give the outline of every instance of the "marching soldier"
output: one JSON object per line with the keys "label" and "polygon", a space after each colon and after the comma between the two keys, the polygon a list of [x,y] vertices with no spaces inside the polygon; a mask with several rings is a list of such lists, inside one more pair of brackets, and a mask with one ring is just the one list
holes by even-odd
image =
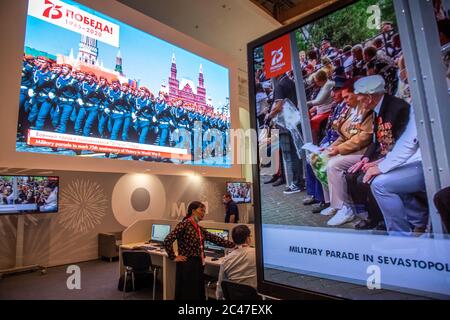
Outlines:
{"label": "marching soldier", "polygon": [[108,115],[110,112],[111,128],[111,140],[117,140],[119,133],[122,128],[124,120],[124,115],[128,110],[128,98],[126,93],[122,91],[120,87],[120,83],[118,79],[114,79],[112,82],[112,88],[108,91],[107,95],[108,101],[108,105],[106,109],[105,107],[105,111]]}
{"label": "marching soldier", "polygon": [[23,59],[22,76],[20,93],[19,116],[19,129],[22,136],[25,137],[27,133],[29,127],[29,123],[27,117],[31,107],[30,98],[28,95],[28,90],[32,87],[33,83],[33,76],[35,69],[34,64],[34,60],[33,56],[25,55]]}
{"label": "marching soldier", "polygon": [[[78,82],[78,90],[81,94],[82,89],[81,87],[85,80],[85,73],[80,70],[76,71],[76,77],[75,77]],[[72,113],[70,116],[70,120],[74,123],[75,123],[77,118],[80,106],[80,104],[78,103],[76,103],[73,108]]]}
{"label": "marching soldier", "polygon": [[99,90],[101,90],[101,100],[99,104],[98,111],[98,131],[100,138],[104,138],[106,137],[105,128],[105,126],[110,133],[111,129],[109,113],[106,112],[108,101],[107,96],[110,89],[107,79],[105,77],[101,76],[99,86]]}
{"label": "marching soldier", "polygon": [[155,106],[156,120],[157,118],[158,123],[156,128],[158,136],[157,138],[157,142],[159,146],[169,146],[169,135],[171,126],[173,126],[173,122],[170,110],[170,106],[167,102],[168,96],[161,92],[160,91],[159,97],[156,101]]}
{"label": "marching soldier", "polygon": [[181,148],[185,148],[191,152],[191,139],[190,124],[187,111],[183,106],[183,102],[180,98],[177,102],[176,108],[173,109],[173,112],[176,124],[176,128],[173,133],[176,138],[172,139],[177,146]]}
{"label": "marching soldier", "polygon": [[78,82],[71,74],[72,66],[68,64],[63,64],[61,75],[57,78],[56,83],[57,107],[57,111],[55,111],[54,120],[57,113],[57,122],[54,121],[54,125],[56,124],[56,132],[61,133],[66,133],[67,129],[67,124],[79,97],[79,86]]}
{"label": "marching soldier", "polygon": [[139,97],[135,99],[135,111],[133,114],[133,119],[135,123],[135,129],[138,134],[138,142],[142,144],[147,144],[147,137],[151,127],[156,122],[156,118],[154,117],[153,104],[152,100],[150,98],[150,92],[148,88],[144,87],[140,87],[138,91],[139,93]]}
{"label": "marching soldier", "polygon": [[132,122],[132,114],[134,111],[132,105],[132,88],[131,90],[128,83],[124,83],[121,85],[121,89],[124,94],[124,105],[125,107],[123,117],[122,140],[127,142],[128,138],[129,132]]}
{"label": "marching soldier", "polygon": [[53,106],[55,97],[54,84],[55,78],[50,69],[50,61],[44,57],[38,57],[40,68],[34,72],[33,79],[33,86],[27,91],[30,98],[34,97],[32,107],[28,119],[31,123],[35,123],[34,129],[38,130],[42,130]]}
{"label": "marching soldier", "polygon": [[81,87],[80,98],[79,103],[80,107],[75,124],[75,134],[86,136],[90,136],[94,122],[98,115],[98,111],[99,105],[103,99],[103,92],[100,86],[97,82],[96,75],[93,73],[88,73],[86,77],[86,81],[82,83]]}

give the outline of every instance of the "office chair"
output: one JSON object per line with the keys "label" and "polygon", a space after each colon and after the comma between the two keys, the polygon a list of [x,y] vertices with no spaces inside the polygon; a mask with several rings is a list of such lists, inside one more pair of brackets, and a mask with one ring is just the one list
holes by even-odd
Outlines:
{"label": "office chair", "polygon": [[225,300],[263,300],[257,293],[256,289],[250,286],[233,282],[226,280],[221,281],[221,286]]}
{"label": "office chair", "polygon": [[208,292],[209,288],[213,287],[213,285],[217,283],[217,279],[218,280],[216,276],[210,275],[206,273],[204,275],[205,286],[205,290],[206,300],[209,300],[209,297]]}
{"label": "office chair", "polygon": [[159,266],[153,266],[150,254],[144,251],[124,251],[122,255],[123,263],[125,270],[124,277],[123,298],[125,295],[126,289],[127,277],[130,273],[132,280],[132,288],[135,292],[135,274],[153,274],[153,300],[155,300],[157,274],[159,270]]}

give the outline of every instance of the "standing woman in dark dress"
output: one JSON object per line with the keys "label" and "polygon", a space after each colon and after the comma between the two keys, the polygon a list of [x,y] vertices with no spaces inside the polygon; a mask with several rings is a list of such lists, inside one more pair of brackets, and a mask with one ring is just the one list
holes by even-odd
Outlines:
{"label": "standing woman in dark dress", "polygon": [[[204,218],[205,212],[205,207],[201,202],[195,201],[188,206],[188,211],[186,216],[165,239],[164,244],[165,249],[170,259],[176,261],[176,275],[175,300],[205,300],[204,268],[205,262],[204,245],[204,241],[209,241],[221,246],[229,248],[235,247],[234,243],[223,239],[220,237],[210,233],[197,224]],[[178,247],[178,255],[174,254],[173,243],[177,239]]]}

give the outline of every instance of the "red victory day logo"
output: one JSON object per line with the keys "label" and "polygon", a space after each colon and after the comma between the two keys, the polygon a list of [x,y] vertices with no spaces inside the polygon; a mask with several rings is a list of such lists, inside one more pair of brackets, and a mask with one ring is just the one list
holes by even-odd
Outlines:
{"label": "red victory day logo", "polygon": [[270,42],[265,45],[263,49],[264,53],[265,65],[265,69],[266,77],[269,78],[275,77],[281,74],[288,72],[291,68],[290,40],[289,35],[288,34]]}
{"label": "red victory day logo", "polygon": [[56,19],[60,19],[62,16],[62,11],[60,10],[62,7],[61,5],[57,5],[53,4],[50,0],[45,0],[45,4],[51,6],[44,10],[43,16],[47,18]]}

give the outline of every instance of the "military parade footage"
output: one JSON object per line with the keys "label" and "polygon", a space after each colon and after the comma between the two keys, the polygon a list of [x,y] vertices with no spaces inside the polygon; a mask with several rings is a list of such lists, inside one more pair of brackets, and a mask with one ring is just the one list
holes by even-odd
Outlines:
{"label": "military parade footage", "polygon": [[[71,1],[59,1],[57,11],[46,12],[47,7],[34,4],[29,8],[23,61],[18,129],[16,149],[22,152],[32,152],[103,158],[114,158],[207,165],[230,166],[230,160],[227,151],[228,134],[230,126],[228,69],[223,67],[99,13],[93,14],[84,10],[83,6]],[[82,24],[99,25],[108,32],[90,33]],[[206,152],[220,143],[219,151]],[[217,158],[213,163],[205,160],[212,157]]]}

